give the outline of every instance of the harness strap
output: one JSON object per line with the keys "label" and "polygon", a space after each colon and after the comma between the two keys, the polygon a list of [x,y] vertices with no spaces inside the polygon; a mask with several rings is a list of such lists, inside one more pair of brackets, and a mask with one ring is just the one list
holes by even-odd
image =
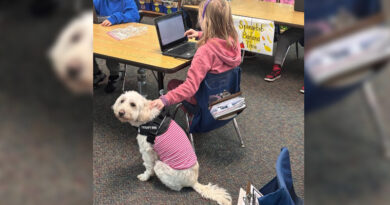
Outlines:
{"label": "harness strap", "polygon": [[161,135],[165,133],[168,129],[171,121],[173,119],[167,115],[163,113],[160,113],[160,115],[151,121],[140,126],[139,127],[139,134],[141,134],[147,136],[147,142],[154,144],[156,137]]}

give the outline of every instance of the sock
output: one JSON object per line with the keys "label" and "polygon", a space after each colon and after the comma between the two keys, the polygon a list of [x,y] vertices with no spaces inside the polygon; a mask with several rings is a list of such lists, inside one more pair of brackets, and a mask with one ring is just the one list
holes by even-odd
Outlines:
{"label": "sock", "polygon": [[280,65],[276,64],[274,64],[273,69],[273,71],[281,71],[281,69]]}

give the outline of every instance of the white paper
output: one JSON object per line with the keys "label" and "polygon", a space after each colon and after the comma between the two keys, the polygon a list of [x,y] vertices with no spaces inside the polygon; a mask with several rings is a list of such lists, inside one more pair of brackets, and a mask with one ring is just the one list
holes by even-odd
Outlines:
{"label": "white paper", "polygon": [[147,27],[145,26],[137,26],[139,27],[131,26],[126,26],[128,27],[114,29],[108,32],[109,35],[118,40],[123,40],[131,37],[140,35],[144,34],[147,30]]}

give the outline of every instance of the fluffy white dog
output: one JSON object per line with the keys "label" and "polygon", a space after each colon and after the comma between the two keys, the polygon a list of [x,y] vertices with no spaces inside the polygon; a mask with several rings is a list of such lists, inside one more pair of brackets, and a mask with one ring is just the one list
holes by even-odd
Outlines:
{"label": "fluffy white dog", "polygon": [[[146,99],[138,93],[134,91],[129,91],[119,96],[112,108],[115,115],[121,122],[125,122],[139,128],[139,133],[137,136],[138,145],[144,162],[143,164],[146,168],[145,172],[137,176],[139,180],[146,181],[155,174],[160,180],[164,184],[172,190],[179,191],[184,187],[191,187],[205,198],[217,201],[218,204],[225,205],[231,204],[231,198],[228,192],[224,189],[212,184],[203,185],[198,182],[199,165],[197,161],[195,153],[185,133],[173,120],[169,121],[169,125],[165,125],[165,119],[160,115],[160,111],[156,108],[151,109],[149,105],[151,101]],[[145,128],[155,127],[152,125],[157,125],[159,131],[164,124],[166,129],[163,134],[160,133],[150,140],[151,135],[145,135],[141,130]],[[149,124],[157,120],[158,124]]]}
{"label": "fluffy white dog", "polygon": [[93,90],[93,33],[92,12],[85,12],[69,23],[60,34],[53,46],[49,51],[49,56],[53,64],[55,72],[59,78],[72,92],[77,94],[86,93],[92,94]]}

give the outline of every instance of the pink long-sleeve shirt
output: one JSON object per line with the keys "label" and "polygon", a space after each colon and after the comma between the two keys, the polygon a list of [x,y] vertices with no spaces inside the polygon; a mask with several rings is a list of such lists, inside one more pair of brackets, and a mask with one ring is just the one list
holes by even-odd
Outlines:
{"label": "pink long-sleeve shirt", "polygon": [[[182,102],[184,99],[192,104],[196,104],[196,101],[194,95],[198,91],[200,84],[203,80],[208,72],[216,74],[225,72],[234,68],[238,66],[241,62],[241,51],[238,40],[236,47],[228,47],[226,40],[221,39],[217,38],[212,38],[207,41],[204,45],[200,46],[195,54],[190,67],[187,73],[187,77],[183,84],[172,90],[167,93],[167,94],[160,97],[165,106],[166,106]],[[199,35],[201,38],[202,33],[199,31]]]}

